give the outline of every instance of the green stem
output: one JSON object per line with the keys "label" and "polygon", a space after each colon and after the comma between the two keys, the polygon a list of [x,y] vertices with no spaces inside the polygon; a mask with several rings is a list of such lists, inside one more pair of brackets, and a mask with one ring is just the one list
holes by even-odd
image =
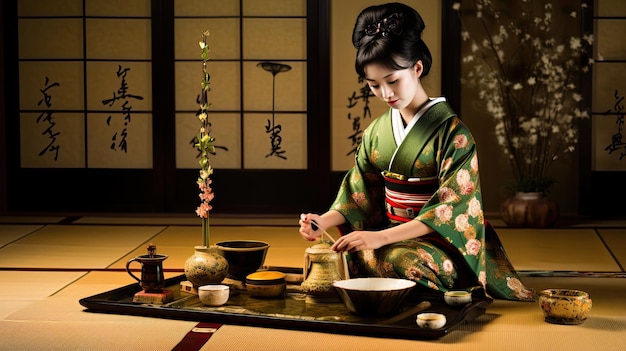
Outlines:
{"label": "green stem", "polygon": [[203,242],[203,246],[208,247],[209,247],[210,243],[210,228],[208,215],[208,213],[206,218],[202,218],[202,226]]}

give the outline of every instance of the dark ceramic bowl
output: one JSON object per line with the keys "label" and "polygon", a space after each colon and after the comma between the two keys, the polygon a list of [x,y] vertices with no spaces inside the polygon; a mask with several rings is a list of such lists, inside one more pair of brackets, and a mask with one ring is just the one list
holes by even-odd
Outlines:
{"label": "dark ceramic bowl", "polygon": [[266,242],[251,240],[230,240],[216,243],[216,247],[218,251],[229,262],[228,278],[240,281],[245,281],[247,275],[256,271],[263,265],[266,255],[270,245]]}
{"label": "dark ceramic bowl", "polygon": [[372,316],[381,316],[395,314],[400,308],[416,284],[415,282],[405,279],[385,278],[353,278],[334,282],[333,285],[340,296],[347,309],[354,314]]}

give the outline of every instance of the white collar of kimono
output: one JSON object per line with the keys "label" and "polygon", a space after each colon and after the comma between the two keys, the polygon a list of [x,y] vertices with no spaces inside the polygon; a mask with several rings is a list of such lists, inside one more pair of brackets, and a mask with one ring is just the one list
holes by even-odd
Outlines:
{"label": "white collar of kimono", "polygon": [[394,138],[397,146],[399,147],[402,143],[408,133],[425,111],[438,102],[445,101],[445,97],[440,97],[436,98],[430,98],[428,102],[421,108],[417,112],[405,128],[402,118],[398,109],[392,109],[392,123]]}
{"label": "white collar of kimono", "polygon": [[408,133],[425,111],[435,104],[439,102],[446,101],[445,97],[439,97],[437,98],[430,98],[428,102],[421,108],[417,112],[413,117],[406,127],[404,127],[402,117],[398,109],[392,109],[392,125],[394,137],[396,144],[396,149],[390,163],[390,170],[393,163],[399,147],[402,143],[406,137]]}

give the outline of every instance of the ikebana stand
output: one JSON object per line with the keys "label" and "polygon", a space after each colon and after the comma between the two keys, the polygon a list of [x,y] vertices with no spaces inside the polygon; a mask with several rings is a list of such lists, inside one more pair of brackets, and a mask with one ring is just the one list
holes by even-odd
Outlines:
{"label": "ikebana stand", "polygon": [[[491,301],[484,298],[481,290],[474,291],[472,302],[460,308],[449,307],[441,298],[414,295],[410,297],[398,313],[414,308],[418,304],[424,301],[430,302],[430,306],[425,311],[446,314],[447,324],[439,329],[421,329],[416,324],[416,313],[410,314],[400,320],[391,316],[374,317],[357,315],[349,312],[342,302],[308,303],[298,282],[288,282],[284,296],[276,298],[261,298],[249,296],[245,289],[231,289],[231,294],[227,303],[218,307],[209,307],[201,303],[197,295],[184,291],[185,274],[166,279],[165,289],[172,291],[174,296],[171,302],[160,304],[133,302],[134,295],[142,289],[138,284],[132,284],[99,294],[81,299],[79,303],[90,311],[205,322],[313,331],[339,334],[362,335],[377,337],[412,339],[436,339],[441,338],[460,326],[477,318],[486,312],[486,307]],[[294,269],[288,268],[291,276]],[[390,319],[397,319],[390,324]]]}

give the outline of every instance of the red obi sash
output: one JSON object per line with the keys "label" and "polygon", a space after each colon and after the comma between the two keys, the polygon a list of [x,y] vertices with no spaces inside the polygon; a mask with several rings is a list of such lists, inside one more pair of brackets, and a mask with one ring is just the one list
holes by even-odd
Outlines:
{"label": "red obi sash", "polygon": [[390,219],[398,221],[407,222],[414,218],[418,215],[422,208],[430,199],[439,186],[437,177],[427,178],[410,178],[406,181],[404,176],[403,176],[386,171],[382,174],[385,182],[385,191],[386,213]]}

